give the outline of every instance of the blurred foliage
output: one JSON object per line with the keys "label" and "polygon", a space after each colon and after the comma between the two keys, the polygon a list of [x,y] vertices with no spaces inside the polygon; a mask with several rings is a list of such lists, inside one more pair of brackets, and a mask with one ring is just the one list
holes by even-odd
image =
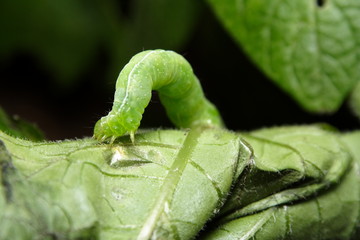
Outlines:
{"label": "blurred foliage", "polygon": [[0,130],[11,135],[11,136],[18,137],[31,140],[34,141],[39,141],[44,139],[44,135],[40,129],[35,125],[27,122],[16,116],[11,117],[6,114],[4,110],[0,107]]}
{"label": "blurred foliage", "polygon": [[354,88],[350,96],[349,100],[351,108],[354,114],[360,119],[360,82],[358,82],[356,86]]}
{"label": "blurred foliage", "polygon": [[141,50],[154,48],[177,49],[185,42],[193,28],[198,9],[196,1],[188,0],[175,0],[171,1],[163,0],[86,0],[67,0],[55,1],[39,0],[35,1],[19,0],[1,0],[0,5],[0,61],[7,61],[16,54],[24,52],[34,55],[44,68],[54,74],[59,86],[70,86],[74,84],[98,56],[102,50],[109,59],[108,78],[112,80],[130,57]]}

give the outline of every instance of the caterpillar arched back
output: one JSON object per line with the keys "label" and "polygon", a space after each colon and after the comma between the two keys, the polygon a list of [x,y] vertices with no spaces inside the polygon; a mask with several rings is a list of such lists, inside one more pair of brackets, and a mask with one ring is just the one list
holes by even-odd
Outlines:
{"label": "caterpillar arched back", "polygon": [[157,90],[161,101],[165,108],[168,116],[175,126],[182,128],[190,128],[196,125],[204,124],[208,125],[223,126],[222,120],[218,111],[215,106],[208,101],[205,97],[200,84],[189,63],[180,55],[172,51],[158,50],[151,50],[142,52],[134,56],[121,72],[117,80],[113,106],[112,109],[107,116],[101,118],[96,124],[94,130],[94,137],[101,141],[108,141],[113,142],[116,138],[125,134],[129,133],[132,139],[140,124],[145,107],[150,103],[152,90]]}

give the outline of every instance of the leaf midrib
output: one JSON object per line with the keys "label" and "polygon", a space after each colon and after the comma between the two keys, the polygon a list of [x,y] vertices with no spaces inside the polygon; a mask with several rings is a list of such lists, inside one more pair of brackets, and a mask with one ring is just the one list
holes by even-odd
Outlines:
{"label": "leaf midrib", "polygon": [[170,204],[175,191],[178,184],[185,169],[191,158],[191,156],[198,142],[198,140],[202,132],[202,128],[195,128],[190,130],[185,139],[183,144],[178,153],[164,180],[164,182],[159,191],[159,194],[155,201],[154,205],[143,226],[138,235],[137,240],[145,240],[150,239],[156,227],[157,222],[160,217],[165,210],[165,206]]}

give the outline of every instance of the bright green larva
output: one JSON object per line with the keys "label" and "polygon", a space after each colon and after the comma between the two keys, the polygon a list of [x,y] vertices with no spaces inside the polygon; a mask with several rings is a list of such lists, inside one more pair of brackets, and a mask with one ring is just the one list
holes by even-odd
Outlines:
{"label": "bright green larva", "polygon": [[107,116],[101,118],[96,124],[94,130],[94,137],[101,141],[108,141],[113,142],[116,138],[125,134],[129,133],[132,139],[140,124],[145,107],[150,103],[152,90],[158,90],[160,99],[166,110],[168,116],[175,126],[182,128],[189,128],[201,124],[215,126],[222,126],[223,124],[219,113],[215,106],[208,101],[205,97],[199,82],[190,65],[182,56],[172,51],[158,50],[151,50],[142,52],[134,56],[121,72],[117,80],[113,106],[112,109]]}

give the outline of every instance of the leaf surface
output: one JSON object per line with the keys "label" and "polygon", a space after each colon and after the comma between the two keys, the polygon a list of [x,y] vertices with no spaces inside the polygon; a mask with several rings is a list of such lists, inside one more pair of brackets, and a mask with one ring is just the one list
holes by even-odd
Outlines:
{"label": "leaf surface", "polygon": [[337,110],[356,83],[360,77],[360,3],[356,0],[329,0],[317,1],[287,0],[283,1],[245,0],[208,0],[219,18],[231,34],[256,64],[278,85],[298,101],[305,109],[315,112],[332,112]]}
{"label": "leaf surface", "polygon": [[203,239],[318,239],[350,239],[353,235],[359,220],[360,198],[360,184],[358,155],[348,150],[348,146],[343,144],[338,133],[325,131],[315,126],[303,126],[301,127],[284,127],[258,130],[242,136],[253,146],[255,155],[253,165],[248,171],[244,171],[234,192],[224,206],[218,218],[210,225],[217,228],[205,233]]}
{"label": "leaf surface", "polygon": [[188,239],[194,237],[208,220],[220,208],[234,181],[240,174],[249,160],[250,152],[237,135],[221,130],[207,130],[197,129],[189,132],[179,131],[151,131],[136,135],[135,145],[126,136],[113,145],[101,144],[91,139],[56,142],[44,142],[36,143],[14,138],[0,132],[0,157],[1,167],[0,204],[0,239],[50,239],[57,238],[74,239],[78,238],[111,239]]}

